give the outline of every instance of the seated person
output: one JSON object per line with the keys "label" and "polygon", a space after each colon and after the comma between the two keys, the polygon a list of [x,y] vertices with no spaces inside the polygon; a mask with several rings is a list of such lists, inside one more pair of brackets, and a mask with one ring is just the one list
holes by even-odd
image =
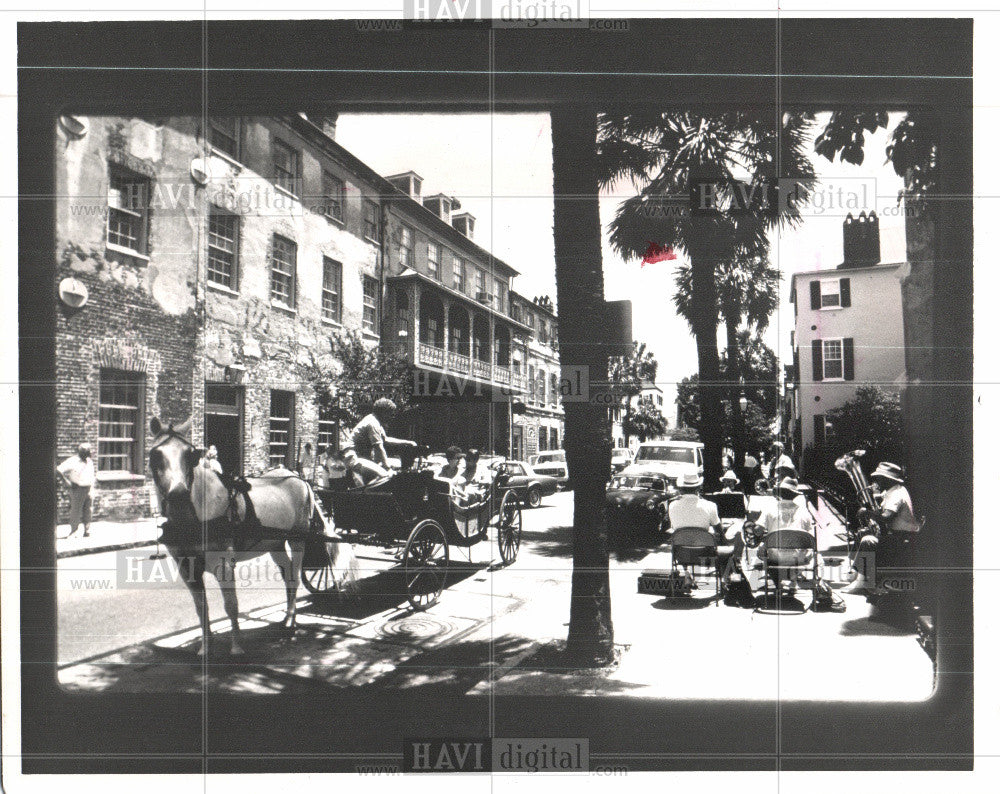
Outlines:
{"label": "seated person", "polygon": [[905,542],[910,538],[912,533],[919,531],[920,526],[915,517],[910,495],[905,486],[904,471],[901,466],[888,462],[880,462],[872,475],[876,493],[880,493],[880,512],[874,516],[862,508],[862,520],[872,519],[879,529],[879,533],[868,532],[861,537],[858,551],[852,564],[859,576],[842,592],[866,595],[881,592],[874,581],[866,575],[865,566],[859,563],[859,559],[866,555],[876,555],[876,564],[889,566],[899,564]]}
{"label": "seated person", "polygon": [[703,478],[696,473],[686,473],[677,478],[677,488],[681,495],[669,502],[668,511],[668,519],[671,530],[682,527],[697,527],[710,530],[721,544],[725,542],[721,521],[716,504],[700,497],[699,491],[703,483]]}
{"label": "seated person", "polygon": [[380,478],[389,476],[389,464],[385,444],[400,446],[416,446],[415,442],[388,437],[383,427],[396,415],[396,405],[390,399],[380,398],[375,403],[371,412],[360,421],[351,432],[349,442],[340,453],[345,465],[366,484]]}
{"label": "seated person", "polygon": [[740,481],[732,469],[728,469],[723,475],[720,480],[722,487],[722,493],[735,493],[739,487]]}
{"label": "seated person", "polygon": [[[805,505],[797,480],[791,477],[784,477],[776,487],[776,502],[762,513],[757,523],[764,529],[764,541],[757,548],[757,557],[762,560],[767,560],[766,537],[768,533],[781,529],[794,529],[813,534],[814,530],[811,515]],[[842,599],[835,595],[825,581],[820,576],[815,583],[814,597],[816,605],[830,611],[842,612],[845,608]],[[742,553],[742,536],[736,540],[734,555]],[[817,576],[823,565],[821,559],[816,559]],[[813,551],[809,550],[807,558],[802,560],[812,562]]]}

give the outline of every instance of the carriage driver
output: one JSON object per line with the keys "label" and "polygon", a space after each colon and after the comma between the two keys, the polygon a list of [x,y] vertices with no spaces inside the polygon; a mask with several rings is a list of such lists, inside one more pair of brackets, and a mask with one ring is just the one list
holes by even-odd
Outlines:
{"label": "carriage driver", "polygon": [[395,403],[387,398],[379,398],[374,404],[372,411],[361,420],[352,430],[348,443],[342,451],[343,462],[366,483],[389,475],[389,464],[385,444],[399,446],[416,446],[415,442],[388,437],[383,426],[393,419],[397,410]]}

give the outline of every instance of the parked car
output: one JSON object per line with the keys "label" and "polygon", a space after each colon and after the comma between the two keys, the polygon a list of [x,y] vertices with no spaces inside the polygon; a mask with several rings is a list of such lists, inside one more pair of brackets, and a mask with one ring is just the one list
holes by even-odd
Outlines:
{"label": "parked car", "polygon": [[550,476],[555,479],[560,487],[568,487],[569,479],[565,452],[561,450],[555,450],[539,453],[529,457],[529,464],[536,474]]}
{"label": "parked car", "polygon": [[530,465],[524,462],[514,461],[499,461],[491,465],[494,470],[501,465],[505,466],[510,479],[507,484],[506,489],[514,492],[517,497],[524,503],[533,508],[539,506],[543,497],[556,493],[558,486],[556,479],[550,476],[536,473]]}
{"label": "parked car", "polygon": [[670,478],[657,467],[649,467],[633,463],[612,479],[606,491],[606,513],[610,532],[623,532],[629,530],[642,530],[665,531],[667,524],[667,504],[677,493]]}
{"label": "parked car", "polygon": [[703,474],[704,469],[703,454],[704,446],[701,442],[679,441],[645,441],[638,446],[633,465],[641,464],[645,467],[656,469],[668,476],[675,485],[677,478],[685,473],[694,473]]}
{"label": "parked car", "polygon": [[611,469],[612,475],[619,473],[633,462],[633,454],[630,449],[623,447],[617,447],[612,449],[611,456]]}

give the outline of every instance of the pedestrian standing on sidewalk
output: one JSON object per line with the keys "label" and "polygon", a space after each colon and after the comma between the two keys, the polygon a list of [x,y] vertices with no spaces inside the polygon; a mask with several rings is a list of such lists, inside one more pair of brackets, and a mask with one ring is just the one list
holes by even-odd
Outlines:
{"label": "pedestrian standing on sidewalk", "polygon": [[90,445],[86,443],[79,444],[77,453],[64,460],[57,468],[57,473],[69,489],[70,503],[70,532],[67,537],[74,535],[82,521],[84,528],[83,537],[89,537],[92,514],[92,491],[96,478],[95,466],[92,458]]}
{"label": "pedestrian standing on sidewalk", "polygon": [[307,481],[312,482],[315,465],[315,458],[313,452],[311,442],[306,442],[304,446],[304,452],[299,460],[298,469],[298,474]]}

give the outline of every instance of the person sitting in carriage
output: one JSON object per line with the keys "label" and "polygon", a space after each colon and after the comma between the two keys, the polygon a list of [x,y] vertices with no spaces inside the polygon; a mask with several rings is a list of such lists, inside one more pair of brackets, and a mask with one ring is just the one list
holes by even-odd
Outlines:
{"label": "person sitting in carriage", "polygon": [[416,448],[416,443],[412,441],[388,437],[384,428],[396,415],[397,407],[391,399],[381,398],[375,402],[371,412],[362,419],[352,430],[348,442],[342,450],[341,455],[347,467],[366,484],[380,478],[390,476],[390,466],[385,445]]}
{"label": "person sitting in carriage", "polygon": [[859,512],[859,520],[871,529],[866,530],[860,539],[858,551],[852,563],[857,575],[856,579],[842,591],[846,593],[868,595],[880,592],[876,583],[866,573],[866,562],[874,556],[874,561],[880,565],[899,564],[905,546],[914,533],[920,530],[920,523],[916,520],[910,495],[905,486],[905,475],[902,466],[884,461],[879,463],[872,475],[876,499],[880,501],[880,512],[873,515],[863,506]]}

